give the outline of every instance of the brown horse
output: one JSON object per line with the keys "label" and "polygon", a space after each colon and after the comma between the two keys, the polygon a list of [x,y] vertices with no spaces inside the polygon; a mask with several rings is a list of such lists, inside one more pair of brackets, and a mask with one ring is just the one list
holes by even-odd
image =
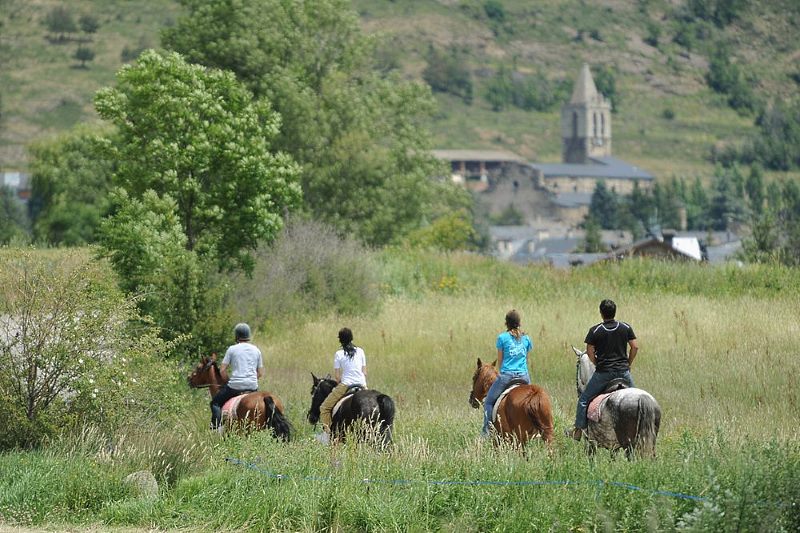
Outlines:
{"label": "brown horse", "polygon": [[[533,438],[541,437],[549,446],[553,439],[553,417],[550,397],[544,389],[536,385],[523,384],[515,388],[499,400],[496,409],[497,414],[496,419],[492,422],[498,436],[507,442],[523,445],[529,440]],[[469,401],[473,408],[479,407],[499,374],[496,368],[496,361],[490,364],[484,363],[478,357],[477,367],[473,376],[473,385]]]}
{"label": "brown horse", "polygon": [[[290,440],[291,426],[285,416],[283,404],[278,397],[269,392],[252,392],[230,399],[223,408],[223,419],[227,427],[237,426],[244,429],[264,429],[269,427],[272,431],[275,438],[285,441]],[[188,377],[189,386],[193,388],[208,388],[212,399],[223,385],[222,377],[216,362],[216,354],[209,357],[204,356]],[[229,407],[234,401],[238,401],[235,412],[231,413]]]}

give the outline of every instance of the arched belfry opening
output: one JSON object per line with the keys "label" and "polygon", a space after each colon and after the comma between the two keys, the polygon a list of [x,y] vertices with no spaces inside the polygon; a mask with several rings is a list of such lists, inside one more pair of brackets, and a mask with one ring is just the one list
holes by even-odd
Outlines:
{"label": "arched belfry opening", "polygon": [[611,156],[611,129],[610,116],[611,106],[608,100],[597,91],[588,65],[584,64],[576,81],[570,101],[562,107],[562,158],[565,163],[573,163],[586,164],[590,158]]}

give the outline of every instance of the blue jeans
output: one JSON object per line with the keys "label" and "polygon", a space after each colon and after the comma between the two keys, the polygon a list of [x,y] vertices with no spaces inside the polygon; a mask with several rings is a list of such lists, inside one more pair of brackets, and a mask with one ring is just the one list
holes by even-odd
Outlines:
{"label": "blue jeans", "polygon": [[222,406],[231,398],[254,391],[248,390],[239,390],[228,387],[228,385],[223,385],[217,393],[212,399],[210,405],[212,414],[211,421],[211,429],[218,429],[221,423],[222,415]]}
{"label": "blue jeans", "polygon": [[484,401],[484,420],[481,434],[487,436],[488,434],[490,421],[495,403],[510,381],[517,378],[525,380],[526,383],[530,384],[530,376],[526,373],[500,373],[498,377],[491,386]]}
{"label": "blue jeans", "polygon": [[578,400],[574,427],[582,429],[586,429],[588,425],[587,414],[589,404],[595,397],[604,392],[608,384],[613,380],[618,378],[622,378],[630,388],[634,386],[630,370],[620,371],[595,372],[581,394]]}

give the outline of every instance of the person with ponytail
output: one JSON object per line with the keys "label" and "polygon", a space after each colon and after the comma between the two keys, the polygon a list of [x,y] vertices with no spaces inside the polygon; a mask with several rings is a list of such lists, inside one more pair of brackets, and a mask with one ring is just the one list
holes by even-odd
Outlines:
{"label": "person with ponytail", "polygon": [[521,330],[521,318],[519,312],[515,310],[511,310],[506,314],[505,319],[506,330],[498,335],[496,343],[497,353],[497,360],[495,364],[499,371],[499,375],[492,385],[487,393],[484,404],[484,419],[481,436],[488,437],[493,408],[498,398],[512,380],[519,379],[530,385],[530,379],[527,362],[528,355],[534,346],[530,337]]}
{"label": "person with ponytail", "polygon": [[342,347],[334,354],[334,377],[339,384],[330,393],[320,406],[320,419],[323,428],[323,432],[316,437],[323,443],[329,442],[333,408],[340,399],[345,396],[349,388],[356,385],[366,389],[366,377],[367,373],[365,355],[363,349],[353,344],[353,334],[351,330],[345,327],[338,332],[338,339]]}

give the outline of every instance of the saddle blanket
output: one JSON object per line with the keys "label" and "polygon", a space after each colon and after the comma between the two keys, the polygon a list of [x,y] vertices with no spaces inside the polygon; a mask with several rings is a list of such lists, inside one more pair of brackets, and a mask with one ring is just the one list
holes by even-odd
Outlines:
{"label": "saddle blanket", "polygon": [[338,411],[344,403],[347,400],[351,398],[354,394],[354,392],[353,392],[345,394],[333,407],[331,414],[331,417],[335,416]]}
{"label": "saddle blanket", "polygon": [[492,419],[491,417],[492,422],[496,421],[497,417],[497,413],[501,402],[509,393],[521,384],[517,383],[505,389],[500,395],[495,403],[493,407],[492,414]]}
{"label": "saddle blanket", "polygon": [[244,394],[233,397],[224,404],[222,408],[222,412],[223,418],[227,418],[231,420],[235,420],[237,418],[236,413],[239,404],[244,396]]}
{"label": "saddle blanket", "polygon": [[590,421],[596,422],[600,422],[600,416],[603,404],[612,393],[605,393],[599,395],[592,399],[588,407],[587,416]]}

